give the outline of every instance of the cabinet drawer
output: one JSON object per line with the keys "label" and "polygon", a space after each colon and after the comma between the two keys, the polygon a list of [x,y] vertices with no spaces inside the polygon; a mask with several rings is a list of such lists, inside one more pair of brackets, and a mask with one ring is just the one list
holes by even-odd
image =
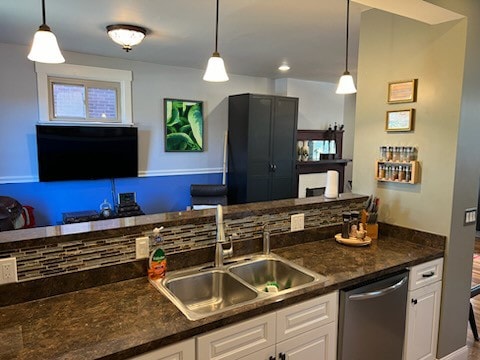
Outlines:
{"label": "cabinet drawer", "polygon": [[160,349],[155,350],[129,359],[131,360],[195,360],[195,341],[192,337],[192,339],[187,340],[164,347]]}
{"label": "cabinet drawer", "polygon": [[338,292],[334,292],[329,294],[310,300],[288,307],[288,308],[277,311],[277,342],[279,342],[321,326],[337,319],[338,299]]}
{"label": "cabinet drawer", "polygon": [[442,279],[443,263],[443,258],[417,265],[411,268],[409,278],[409,289],[410,291],[433,283]]}
{"label": "cabinet drawer", "polygon": [[218,360],[237,359],[275,344],[275,313],[270,313],[265,315],[233,325],[222,328],[197,337],[197,359],[202,360],[213,359]]}

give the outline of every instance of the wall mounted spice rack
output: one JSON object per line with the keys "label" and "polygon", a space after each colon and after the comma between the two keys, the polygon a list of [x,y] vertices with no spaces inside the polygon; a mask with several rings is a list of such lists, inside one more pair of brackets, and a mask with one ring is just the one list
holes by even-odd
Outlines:
{"label": "wall mounted spice rack", "polygon": [[419,183],[419,163],[417,160],[417,149],[414,147],[380,146],[380,159],[376,161],[375,170],[375,178],[377,181],[388,182],[412,184]]}
{"label": "wall mounted spice rack", "polygon": [[419,183],[419,162],[415,160],[408,162],[401,162],[383,161],[377,160],[375,168],[376,172],[375,179],[379,181],[386,182],[402,183],[411,184],[415,184]]}

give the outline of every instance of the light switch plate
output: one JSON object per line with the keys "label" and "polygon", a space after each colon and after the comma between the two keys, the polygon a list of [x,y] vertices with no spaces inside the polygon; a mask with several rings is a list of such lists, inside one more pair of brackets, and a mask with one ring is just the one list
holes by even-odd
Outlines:
{"label": "light switch plate", "polygon": [[470,208],[465,210],[464,219],[464,225],[465,225],[476,224],[477,210],[476,208]]}
{"label": "light switch plate", "polygon": [[304,214],[302,213],[298,214],[295,214],[291,216],[291,232],[299,231],[304,230]]}
{"label": "light switch plate", "polygon": [[10,257],[8,258],[0,259],[0,284],[4,284],[18,282],[16,258],[14,257]]}
{"label": "light switch plate", "polygon": [[150,257],[149,256],[149,237],[145,236],[146,237],[142,237],[136,238],[135,244],[136,246],[136,259],[141,259]]}

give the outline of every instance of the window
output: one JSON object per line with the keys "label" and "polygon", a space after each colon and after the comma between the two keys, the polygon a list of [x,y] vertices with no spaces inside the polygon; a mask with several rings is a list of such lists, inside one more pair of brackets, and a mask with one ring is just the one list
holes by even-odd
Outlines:
{"label": "window", "polygon": [[83,124],[114,123],[119,124],[132,125],[131,85],[132,77],[131,71],[66,64],[50,64],[34,63],[37,75],[39,111],[39,123],[60,122]]}
{"label": "window", "polygon": [[95,81],[49,77],[49,120],[100,122],[120,122],[118,96],[120,89],[120,84],[113,82]]}

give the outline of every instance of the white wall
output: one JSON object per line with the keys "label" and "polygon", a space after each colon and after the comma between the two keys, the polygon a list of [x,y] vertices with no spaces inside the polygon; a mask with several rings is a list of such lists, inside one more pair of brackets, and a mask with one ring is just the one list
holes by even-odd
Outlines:
{"label": "white wall", "polygon": [[333,128],[335,121],[339,125],[344,123],[344,96],[335,93],[337,84],[321,82],[301,80],[288,78],[289,79],[280,79],[275,81],[275,89],[278,94],[295,97],[299,97],[298,129],[307,130],[326,130],[330,124]]}
{"label": "white wall", "polygon": [[[67,63],[72,64],[119,69],[131,70],[133,74],[132,91],[133,119],[139,130],[139,174],[156,175],[213,172],[221,172],[223,157],[223,141],[228,121],[227,96],[233,94],[249,92],[270,94],[273,90],[273,81],[265,78],[230,75],[230,81],[223,83],[209,83],[202,80],[203,70],[176,67],[69,52],[63,52]],[[4,179],[32,181],[37,175],[37,169],[35,137],[35,125],[38,121],[38,108],[36,92],[36,78],[34,70],[34,63],[27,60],[28,47],[0,43],[0,105],[2,109],[0,113],[0,144],[3,155],[12,161],[0,161],[0,180]],[[200,153],[164,153],[163,110],[163,98],[191,99],[204,101],[205,133],[205,151]]]}
{"label": "white wall", "polygon": [[[363,13],[360,37],[358,88],[356,114],[353,173],[353,191],[363,194],[374,194],[381,199],[379,219],[387,223],[445,235],[449,234],[452,211],[452,198],[462,87],[466,24],[453,22],[432,26],[376,10],[370,10]],[[417,147],[420,164],[420,183],[416,185],[381,183],[375,180],[375,162],[379,156],[379,147],[383,145],[402,146],[409,145]],[[387,104],[388,82],[418,78],[418,90],[417,103]],[[415,108],[414,131],[399,133],[389,133],[385,131],[385,111]]]}

